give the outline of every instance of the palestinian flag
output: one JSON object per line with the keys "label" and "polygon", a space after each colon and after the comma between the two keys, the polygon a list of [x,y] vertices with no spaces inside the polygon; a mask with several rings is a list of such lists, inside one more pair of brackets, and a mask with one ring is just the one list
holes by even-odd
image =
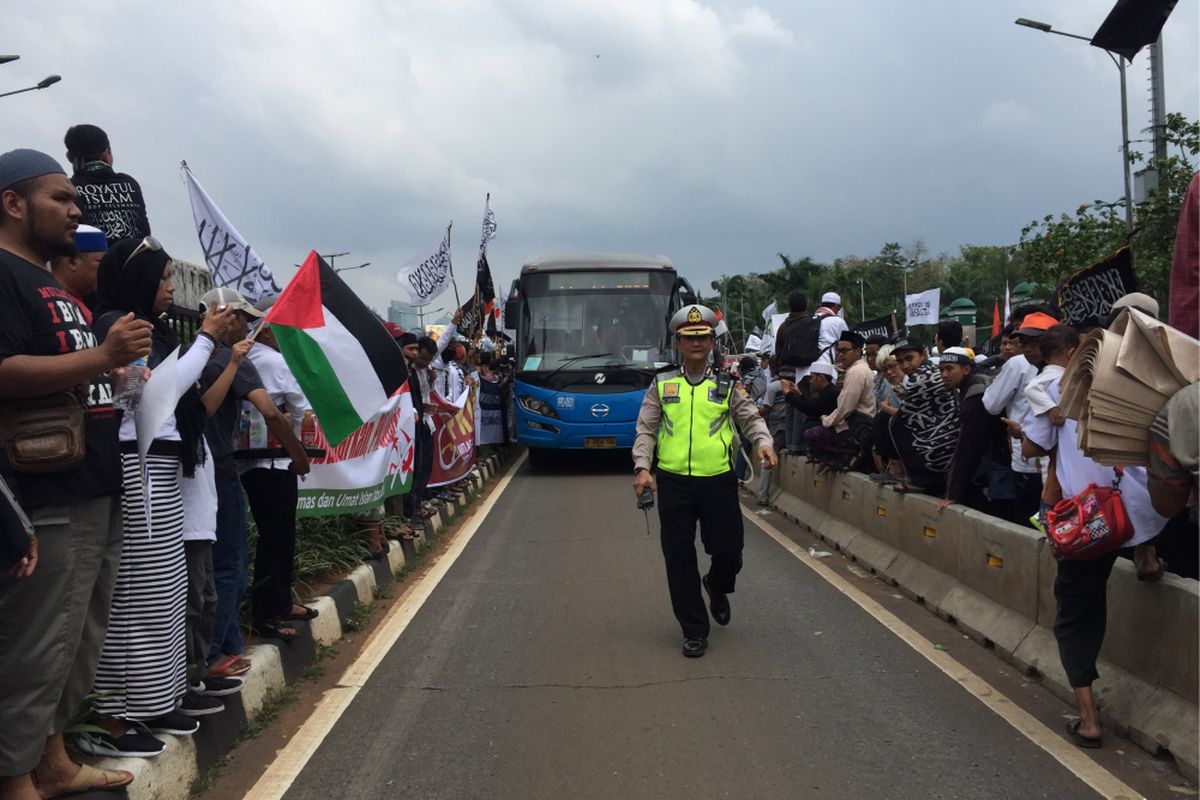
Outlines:
{"label": "palestinian flag", "polygon": [[397,344],[381,321],[313,250],[265,317],[275,335],[281,353],[310,403],[330,446],[337,445],[378,412],[408,379],[405,361]]}

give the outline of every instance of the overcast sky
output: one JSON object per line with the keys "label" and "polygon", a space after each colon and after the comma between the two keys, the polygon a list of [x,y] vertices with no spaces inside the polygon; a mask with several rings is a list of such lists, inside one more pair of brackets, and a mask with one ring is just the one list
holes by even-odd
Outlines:
{"label": "overcast sky", "polygon": [[[1122,196],[1118,74],[1105,53],[1083,42],[1015,26],[1020,15],[1090,36],[1115,0],[1023,0],[817,3],[774,0],[752,4],[687,0],[465,0],[330,3],[209,0],[202,3],[78,2],[26,4],[5,9],[0,51],[22,57],[0,68],[0,91],[27,86],[54,72],[63,82],[45,90],[0,99],[0,151],[27,145],[64,159],[63,133],[74,122],[97,123],[110,134],[117,169],[131,173],[144,187],[154,232],[177,258],[202,262],[178,161],[184,158],[224,212],[284,282],[309,250],[353,252],[340,264],[373,263],[344,276],[375,309],[403,296],[393,278],[397,266],[434,241],[453,218],[457,280],[464,294],[471,285],[485,194],[491,192],[500,232],[488,248],[494,274],[505,289],[527,258],[578,250],[667,254],[699,289],[721,274],[775,269],[777,252],[823,259],[876,253],[884,242],[923,240],[934,254],[966,244],[1011,244],[1034,217]],[[1198,118],[1198,3],[1183,0],[1164,28],[1167,109]],[[1131,139],[1149,124],[1148,58],[1143,50],[1129,69]],[[448,293],[431,306],[451,305]]]}

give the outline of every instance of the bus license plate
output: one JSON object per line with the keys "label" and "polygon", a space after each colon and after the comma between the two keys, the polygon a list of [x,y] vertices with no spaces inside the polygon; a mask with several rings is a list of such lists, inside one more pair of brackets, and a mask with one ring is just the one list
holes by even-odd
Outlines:
{"label": "bus license plate", "polygon": [[611,437],[607,438],[588,437],[584,441],[585,448],[591,449],[594,448],[604,448],[611,449],[616,447],[616,439]]}

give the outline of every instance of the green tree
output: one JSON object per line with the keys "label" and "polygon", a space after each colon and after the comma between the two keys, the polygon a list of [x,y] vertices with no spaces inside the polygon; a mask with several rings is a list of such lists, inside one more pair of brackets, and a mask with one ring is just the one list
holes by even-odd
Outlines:
{"label": "green tree", "polygon": [[[1160,160],[1151,157],[1146,163],[1147,168],[1157,170],[1161,187],[1135,208],[1132,240],[1136,269],[1141,289],[1165,301],[1176,230],[1181,206],[1189,182],[1196,169],[1197,156],[1200,152],[1200,124],[1188,121],[1182,114],[1168,114],[1165,135],[1168,156]],[[1024,227],[1013,252],[1030,279],[1049,291],[1071,273],[1104,257],[1129,241],[1124,216],[1119,209],[1121,202],[1082,204],[1072,214],[1048,215]],[[1143,160],[1142,153],[1130,152],[1130,161],[1135,164]]]}

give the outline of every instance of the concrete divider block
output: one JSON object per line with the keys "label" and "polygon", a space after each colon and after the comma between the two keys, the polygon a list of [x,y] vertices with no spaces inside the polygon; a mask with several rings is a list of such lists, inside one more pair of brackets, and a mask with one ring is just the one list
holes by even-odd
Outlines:
{"label": "concrete divider block", "polygon": [[842,548],[858,561],[870,568],[873,572],[887,576],[889,569],[900,553],[892,546],[868,534],[864,533],[858,528],[853,529],[859,534],[855,536]]}
{"label": "concrete divider block", "polygon": [[406,563],[406,559],[400,539],[391,539],[389,542],[388,563],[390,572],[393,576],[403,569]]}
{"label": "concrete divider block", "polygon": [[860,526],[865,532],[899,550],[903,536],[902,525],[902,497],[890,488],[877,483],[864,476],[859,476],[860,483],[857,488],[860,506]]}
{"label": "concrete divider block", "polygon": [[850,546],[857,537],[865,536],[859,528],[846,522],[832,514],[828,514],[818,528],[814,530],[825,540],[834,545],[839,549],[851,553]]}
{"label": "concrete divider block", "polygon": [[979,643],[991,642],[998,652],[1007,657],[1012,655],[1035,627],[1033,620],[1005,607],[1001,603],[959,584],[949,592],[937,603],[936,608],[946,616],[953,617],[960,628]]}
{"label": "concrete divider block", "polygon": [[102,768],[128,771],[134,775],[134,780],[126,790],[128,800],[163,800],[167,798],[187,798],[190,785],[198,774],[197,752],[191,737],[160,735],[166,746],[160,755],[152,759],[118,758],[84,759],[90,763]]}
{"label": "concrete divider block", "polygon": [[1074,703],[1073,691],[1069,685],[1060,660],[1058,646],[1051,629],[1037,624],[1011,654],[1011,661],[1019,668],[1028,673],[1036,673],[1041,676],[1044,684],[1057,696],[1065,702]]}
{"label": "concrete divider block", "polygon": [[246,718],[251,719],[261,707],[268,691],[283,688],[286,684],[282,660],[277,646],[272,644],[256,644],[248,647],[243,656],[251,660],[251,669],[243,676],[243,684],[240,695]]}
{"label": "concrete divider block", "polygon": [[960,513],[938,513],[937,508],[938,499],[913,493],[901,494],[899,550],[909,554],[945,574],[955,576],[958,568],[958,548]]}
{"label": "concrete divider block", "polygon": [[1044,537],[1033,529],[1026,529],[974,510],[951,507],[942,512],[943,517],[954,513],[959,516],[959,536],[957,577],[963,584],[1024,617],[1032,623],[1037,621],[1040,554],[1044,546]]}
{"label": "concrete divider block", "polygon": [[1195,703],[1163,688],[1157,688],[1129,711],[1128,736],[1139,746],[1153,753],[1160,747],[1169,750],[1182,774],[1192,782],[1197,782],[1200,772],[1198,768],[1198,756],[1200,752],[1200,723]]}
{"label": "concrete divider block", "polygon": [[354,585],[359,602],[366,604],[373,602],[376,579],[372,568],[364,564],[353,570],[347,577]]}
{"label": "concrete divider block", "polygon": [[338,610],[333,599],[326,595],[307,602],[306,604],[314,608],[319,612],[317,617],[309,621],[310,628],[314,641],[327,645],[337,641],[342,636],[342,629],[339,619]]}
{"label": "concrete divider block", "polygon": [[817,507],[787,492],[780,494],[775,503],[775,507],[778,512],[815,532],[817,532],[830,516],[826,510]]}
{"label": "concrete divider block", "polygon": [[1168,574],[1157,584],[1141,584],[1138,588],[1157,596],[1160,605],[1162,618],[1162,639],[1160,645],[1169,647],[1170,657],[1164,657],[1160,666],[1159,685],[1181,696],[1195,705],[1198,701],[1197,690],[1200,685],[1200,618],[1200,582]]}
{"label": "concrete divider block", "polygon": [[1049,546],[1045,543],[1039,555],[1038,574],[1038,600],[1037,621],[1039,625],[1052,629],[1056,616],[1057,606],[1054,594],[1054,584],[1058,570],[1058,563],[1051,553]]}
{"label": "concrete divider block", "polygon": [[955,579],[933,568],[907,553],[897,551],[896,556],[888,567],[882,572],[896,584],[900,591],[915,600],[926,604],[932,609],[940,608],[944,598],[958,584]]}
{"label": "concrete divider block", "polygon": [[1163,637],[1163,625],[1161,593],[1157,592],[1158,586],[1151,587],[1136,580],[1136,570],[1131,561],[1118,557],[1107,584],[1107,624],[1101,657],[1121,669],[1143,678],[1151,683],[1157,683],[1163,658],[1172,659],[1177,657],[1172,644]]}

